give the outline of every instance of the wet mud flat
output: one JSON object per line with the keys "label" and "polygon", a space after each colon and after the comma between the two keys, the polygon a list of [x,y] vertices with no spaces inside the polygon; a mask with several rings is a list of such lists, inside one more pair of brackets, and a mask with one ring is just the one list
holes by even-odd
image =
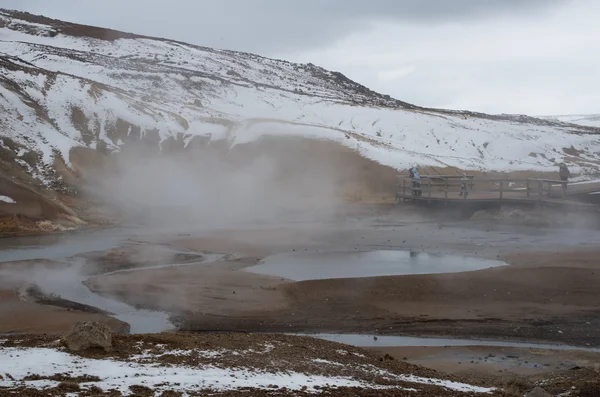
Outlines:
{"label": "wet mud flat", "polygon": [[600,236],[594,231],[489,228],[484,226],[415,222],[393,223],[390,219],[357,225],[352,221],[342,227],[271,227],[214,231],[208,234],[178,236],[161,242],[177,249],[230,254],[217,262],[196,266],[175,266],[97,276],[86,284],[94,292],[126,302],[132,306],[170,313],[172,321],[180,330],[202,332],[228,332],[361,333],[387,335],[413,335],[551,342],[591,347],[600,345],[599,294],[600,273],[593,241]]}
{"label": "wet mud flat", "polygon": [[389,354],[398,359],[448,373],[459,374],[475,373],[480,374],[521,375],[526,376],[553,373],[563,371],[573,371],[586,367],[598,372],[600,364],[600,352],[567,350],[514,347],[480,346],[415,346],[368,347],[365,349],[383,354]]}
{"label": "wet mud flat", "polygon": [[109,312],[96,307],[68,300],[54,294],[45,293],[37,284],[24,284],[16,291],[20,299],[34,303],[62,308],[84,312],[108,315],[113,314]]}
{"label": "wet mud flat", "polygon": [[[594,346],[599,344],[598,325],[600,273],[593,242],[600,241],[598,231],[491,228],[487,225],[443,223],[412,219],[374,216],[370,218],[349,218],[342,224],[271,225],[200,232],[145,235],[123,231],[94,238],[87,252],[79,236],[69,245],[28,248],[23,250],[24,257],[69,257],[84,261],[81,277],[72,280],[60,273],[52,273],[56,282],[41,286],[66,299],[93,306],[92,294],[126,304],[132,309],[165,312],[180,329],[194,331],[290,332],[351,332],[515,339],[528,339]],[[79,292],[68,294],[71,285],[78,285]],[[205,257],[207,252],[221,253],[221,257]],[[17,258],[19,253],[10,249],[11,258]]]}

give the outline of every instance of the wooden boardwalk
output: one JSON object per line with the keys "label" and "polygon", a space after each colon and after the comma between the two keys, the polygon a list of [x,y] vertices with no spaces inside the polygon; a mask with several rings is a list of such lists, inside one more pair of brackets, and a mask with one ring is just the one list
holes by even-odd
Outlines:
{"label": "wooden boardwalk", "polygon": [[[600,183],[566,185],[561,181],[545,179],[475,179],[469,175],[465,181],[456,176],[423,176],[420,181],[420,187],[412,185],[415,181],[405,177],[399,177],[396,197],[397,201],[429,202],[484,204],[519,203],[533,205],[539,204],[552,205],[564,205],[584,207],[600,207],[592,202],[585,202],[581,199],[593,192],[600,191]],[[600,195],[598,195],[596,203],[600,204]]]}
{"label": "wooden boardwalk", "polygon": [[[595,182],[593,183],[579,183],[569,184],[567,188],[566,194],[567,198],[573,196],[579,196],[587,194],[591,194],[596,192],[600,192],[600,182]],[[559,191],[555,190],[549,193],[553,197],[558,197]]]}

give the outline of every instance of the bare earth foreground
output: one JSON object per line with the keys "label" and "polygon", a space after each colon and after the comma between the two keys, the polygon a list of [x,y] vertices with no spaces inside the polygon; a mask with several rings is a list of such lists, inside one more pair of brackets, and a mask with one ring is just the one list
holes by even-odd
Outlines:
{"label": "bare earth foreground", "polygon": [[[530,229],[443,220],[413,209],[379,208],[346,213],[327,222],[295,222],[199,230],[152,232],[138,228],[68,236],[44,248],[28,248],[21,240],[0,250],[0,339],[0,395],[39,395],[37,389],[44,388],[43,395],[181,395],[200,395],[210,390],[212,395],[306,395],[317,392],[327,395],[436,395],[522,395],[538,384],[554,395],[584,396],[600,377],[600,343],[600,267],[596,245],[600,238],[599,231],[574,229]],[[457,347],[381,344],[373,337],[366,349],[282,333],[331,333],[428,336],[530,343],[553,343],[589,348],[584,350],[486,346]],[[117,332],[112,352],[67,353],[57,342],[57,336],[84,319],[104,322]],[[377,273],[377,262],[364,263],[355,269],[350,262],[332,267],[328,257],[382,251],[401,254],[409,250],[413,253],[403,259],[409,270],[399,275]],[[299,269],[286,270],[282,260],[278,275],[261,274],[250,267],[288,256],[306,258],[308,267],[300,281],[293,280]],[[460,267],[464,257],[506,261],[505,265],[470,271]],[[335,278],[318,279],[325,268],[335,272]],[[131,332],[169,332],[160,334],[122,335]],[[438,269],[427,268],[437,256]]]}

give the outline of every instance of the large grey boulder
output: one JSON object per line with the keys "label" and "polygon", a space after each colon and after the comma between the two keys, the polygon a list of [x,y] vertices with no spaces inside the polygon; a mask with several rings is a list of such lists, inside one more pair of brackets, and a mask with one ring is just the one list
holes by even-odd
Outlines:
{"label": "large grey boulder", "polygon": [[75,327],[61,338],[61,341],[69,350],[74,351],[86,350],[92,348],[101,348],[109,352],[112,348],[112,336],[110,328],[106,325],[98,322],[87,321],[85,322],[78,322]]}

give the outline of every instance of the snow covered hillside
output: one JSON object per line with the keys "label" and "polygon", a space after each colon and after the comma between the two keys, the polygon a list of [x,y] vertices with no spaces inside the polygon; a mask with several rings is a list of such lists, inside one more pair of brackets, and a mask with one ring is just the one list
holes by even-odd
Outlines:
{"label": "snow covered hillside", "polygon": [[522,170],[555,171],[557,162],[567,161],[575,172],[596,173],[600,158],[600,129],[523,116],[493,116],[469,112],[425,109],[376,93],[336,72],[331,72],[310,64],[296,64],[245,53],[199,47],[178,42],[77,25],[19,12],[0,9],[0,148],[13,153],[17,161],[28,173],[49,184],[54,176],[50,166],[59,154],[68,166],[70,149],[79,145],[108,152],[118,150],[131,141],[144,139],[161,147],[185,148],[194,140],[220,140],[235,145],[255,140],[264,135],[292,135],[333,140],[358,151],[364,156],[387,166],[405,170],[411,164],[479,170]]}
{"label": "snow covered hillside", "polygon": [[549,116],[545,116],[546,119],[562,122],[576,124],[584,126],[588,126],[593,127],[600,128],[600,114],[587,114],[583,115],[563,115]]}

